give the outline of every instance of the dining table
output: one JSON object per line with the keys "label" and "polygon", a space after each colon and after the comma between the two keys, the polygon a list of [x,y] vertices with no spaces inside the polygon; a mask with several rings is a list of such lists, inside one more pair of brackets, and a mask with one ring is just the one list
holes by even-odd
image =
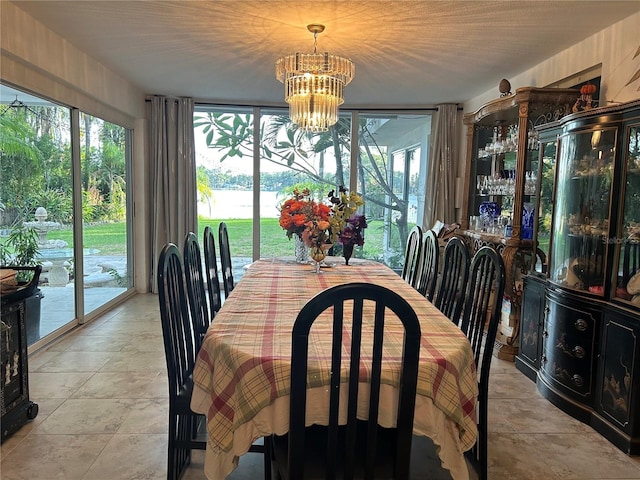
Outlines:
{"label": "dining table", "polygon": [[[442,467],[449,470],[453,480],[469,479],[464,453],[474,445],[477,435],[476,406],[478,386],[473,354],[469,341],[459,328],[389,267],[371,260],[351,259],[348,266],[341,257],[328,257],[318,274],[312,265],[297,264],[292,256],[256,260],[250,265],[211,323],[197,356],[193,376],[194,386],[191,401],[192,410],[207,416],[207,444],[204,467],[206,477],[210,480],[224,479],[237,467],[239,459],[256,440],[273,434],[282,435],[288,431],[292,327],[301,308],[316,294],[335,285],[357,282],[378,284],[393,290],[409,302],[419,318],[421,329],[421,344],[413,431],[415,435],[428,436],[436,446]],[[329,354],[325,350],[330,324],[311,329],[307,390],[307,425],[326,424],[328,404]],[[383,361],[383,382],[378,423],[384,427],[393,427],[397,410],[397,375],[387,372]],[[402,329],[385,329],[384,354],[393,357],[402,346]],[[358,416],[366,420],[366,412],[359,409]],[[366,400],[361,407],[366,410]]]}

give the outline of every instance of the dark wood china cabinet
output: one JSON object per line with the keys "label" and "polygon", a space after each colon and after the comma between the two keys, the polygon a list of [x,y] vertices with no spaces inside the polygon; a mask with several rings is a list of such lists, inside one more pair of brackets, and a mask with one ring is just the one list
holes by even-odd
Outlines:
{"label": "dark wood china cabinet", "polygon": [[464,191],[469,193],[463,204],[462,226],[465,238],[472,254],[481,246],[491,245],[502,255],[506,268],[505,298],[502,304],[502,319],[498,331],[494,353],[500,358],[513,361],[518,350],[519,325],[521,308],[522,278],[529,270],[535,258],[532,239],[533,235],[534,206],[538,198],[537,181],[539,156],[536,126],[559,119],[571,112],[571,108],[580,94],[579,90],[569,89],[523,87],[510,94],[489,102],[476,111],[465,115],[464,122],[467,127],[466,175]]}
{"label": "dark wood china cabinet", "polygon": [[515,366],[537,383],[539,391],[553,403],[571,415],[590,425],[627,453],[640,455],[640,100],[624,104],[572,114],[537,129],[540,139],[540,172],[537,189],[542,193],[536,199],[537,222],[534,228],[533,245],[542,260],[533,264],[524,282],[520,346]]}

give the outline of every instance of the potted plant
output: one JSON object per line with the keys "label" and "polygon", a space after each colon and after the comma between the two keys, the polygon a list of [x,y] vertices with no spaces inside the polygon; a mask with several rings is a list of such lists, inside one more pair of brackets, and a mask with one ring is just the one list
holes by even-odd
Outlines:
{"label": "potted plant", "polygon": [[25,319],[27,335],[27,343],[32,344],[39,338],[41,301],[43,296],[38,286],[39,278],[42,268],[37,259],[39,254],[37,233],[35,229],[21,225],[17,225],[11,231],[5,242],[0,243],[0,268],[16,270],[17,288],[2,295],[2,305],[25,300]]}

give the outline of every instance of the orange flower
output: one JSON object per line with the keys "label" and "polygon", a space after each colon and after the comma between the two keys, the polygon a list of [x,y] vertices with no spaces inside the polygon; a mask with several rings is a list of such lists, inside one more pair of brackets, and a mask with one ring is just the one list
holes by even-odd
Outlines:
{"label": "orange flower", "polygon": [[363,202],[361,197],[354,193],[348,194],[345,188],[341,186],[336,197],[333,189],[328,195],[331,205],[313,200],[307,188],[301,192],[295,188],[293,192],[293,197],[286,200],[281,204],[279,224],[286,232],[290,239],[294,234],[299,235],[306,244],[311,247],[319,247],[336,241],[345,224],[345,220],[351,216]]}
{"label": "orange flower", "polygon": [[293,198],[288,199],[283,202],[280,208],[280,215],[279,224],[287,233],[287,235],[290,239],[294,234],[301,235],[305,228],[305,224],[313,214],[316,202],[310,199],[310,192],[306,189],[301,192],[295,189]]}
{"label": "orange flower", "polygon": [[291,218],[292,222],[295,227],[301,227],[305,225],[307,219],[305,215],[301,213],[299,214],[294,214]]}

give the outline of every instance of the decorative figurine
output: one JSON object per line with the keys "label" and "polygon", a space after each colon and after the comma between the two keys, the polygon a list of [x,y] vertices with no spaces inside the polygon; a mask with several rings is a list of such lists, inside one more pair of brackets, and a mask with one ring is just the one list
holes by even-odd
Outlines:
{"label": "decorative figurine", "polygon": [[510,82],[506,79],[502,79],[499,84],[499,90],[501,94],[501,97],[511,95],[511,86]]}
{"label": "decorative figurine", "polygon": [[18,374],[18,370],[19,362],[18,364],[19,358],[19,356],[17,351],[15,351],[13,357],[13,372],[12,376],[17,376]]}

